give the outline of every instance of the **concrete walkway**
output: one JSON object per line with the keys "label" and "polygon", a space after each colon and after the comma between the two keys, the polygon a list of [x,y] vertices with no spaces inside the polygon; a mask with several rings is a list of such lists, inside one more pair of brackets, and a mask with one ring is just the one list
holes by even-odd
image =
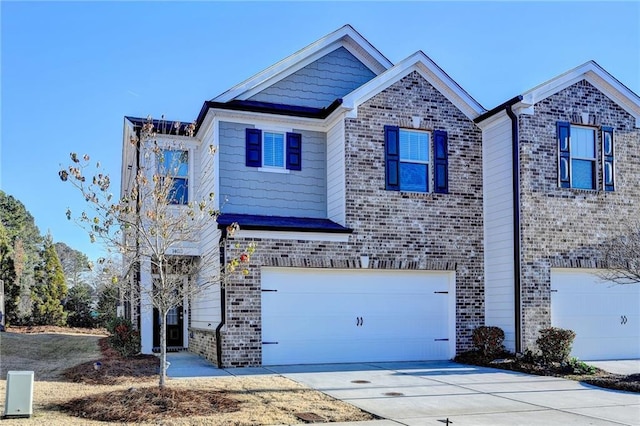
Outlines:
{"label": "concrete walkway", "polygon": [[559,378],[535,376],[495,369],[463,365],[451,362],[340,364],[226,369],[219,369],[196,355],[185,353],[169,354],[170,365],[168,372],[169,378],[256,375],[281,375],[349,403],[384,419],[370,422],[348,423],[349,425],[394,426],[442,425],[449,421],[453,426],[478,425],[531,425],[640,425],[640,394],[606,390]]}

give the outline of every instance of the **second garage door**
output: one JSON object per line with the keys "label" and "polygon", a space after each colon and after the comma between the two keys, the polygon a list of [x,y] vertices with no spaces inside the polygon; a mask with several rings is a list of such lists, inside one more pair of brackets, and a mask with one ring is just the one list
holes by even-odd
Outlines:
{"label": "second garage door", "polygon": [[262,332],[264,365],[353,362],[432,360],[451,359],[455,354],[455,277],[453,272],[359,270],[355,271],[283,268],[264,268],[262,272]]}
{"label": "second garage door", "polygon": [[573,330],[576,334],[571,355],[584,360],[603,360],[640,358],[640,284],[620,285],[603,282],[591,271],[576,269],[553,269],[551,275],[551,321],[553,326]]}

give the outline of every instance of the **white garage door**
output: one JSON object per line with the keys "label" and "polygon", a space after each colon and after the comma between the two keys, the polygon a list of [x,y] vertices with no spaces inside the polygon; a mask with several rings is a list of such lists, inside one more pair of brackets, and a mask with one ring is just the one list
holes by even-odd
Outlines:
{"label": "white garage door", "polygon": [[572,330],[576,332],[572,355],[584,360],[628,359],[640,358],[640,285],[616,285],[603,282],[595,275],[589,271],[577,269],[556,269],[551,272],[551,321],[553,326]]}
{"label": "white garage door", "polygon": [[443,272],[359,270],[355,271],[288,268],[284,269],[266,268],[262,270],[262,319],[263,365],[353,362],[435,360],[451,359],[455,354],[455,274]]}

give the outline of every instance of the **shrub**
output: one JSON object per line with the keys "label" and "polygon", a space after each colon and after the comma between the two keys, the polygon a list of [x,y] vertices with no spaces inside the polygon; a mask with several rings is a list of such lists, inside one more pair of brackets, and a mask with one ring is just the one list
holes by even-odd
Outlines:
{"label": "shrub", "polygon": [[504,351],[503,341],[505,337],[504,332],[501,328],[493,326],[481,326],[474,329],[472,337],[473,344],[478,351],[486,358],[492,360]]}
{"label": "shrub", "polygon": [[575,335],[575,331],[553,327],[540,330],[540,335],[536,341],[537,346],[540,350],[542,360],[545,362],[566,362],[569,357]]}
{"label": "shrub", "polygon": [[109,343],[111,347],[125,357],[129,357],[138,354],[140,351],[140,336],[138,331],[134,329],[132,324],[129,320],[122,318],[116,318],[109,322],[107,328],[111,334],[109,338]]}
{"label": "shrub", "polygon": [[568,368],[572,369],[574,374],[587,375],[591,375],[596,373],[596,367],[589,365],[575,357],[572,357],[568,362]]}

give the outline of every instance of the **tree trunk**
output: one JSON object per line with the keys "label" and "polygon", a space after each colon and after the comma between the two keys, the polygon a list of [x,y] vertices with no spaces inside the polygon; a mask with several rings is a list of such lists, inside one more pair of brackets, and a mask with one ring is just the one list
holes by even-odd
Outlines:
{"label": "tree trunk", "polygon": [[167,311],[163,310],[162,312],[159,312],[160,322],[160,368],[159,387],[163,388],[165,387],[167,368],[167,356],[166,333],[166,325]]}

